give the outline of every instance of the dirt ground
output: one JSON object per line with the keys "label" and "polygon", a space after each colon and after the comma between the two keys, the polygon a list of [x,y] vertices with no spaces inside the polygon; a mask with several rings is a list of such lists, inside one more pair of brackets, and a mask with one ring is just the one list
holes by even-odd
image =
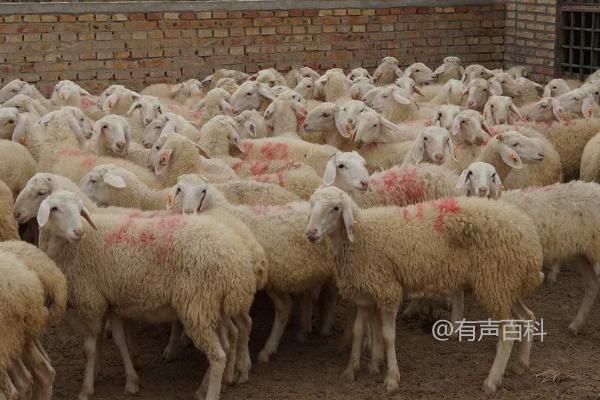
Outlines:
{"label": "dirt ground", "polygon": [[[564,269],[557,284],[544,287],[525,302],[543,320],[547,334],[543,343],[536,342],[533,348],[531,370],[523,376],[517,376],[510,371],[511,360],[501,388],[497,394],[486,395],[480,390],[495,354],[495,341],[490,339],[480,343],[439,342],[433,339],[429,329],[417,323],[398,322],[397,349],[401,380],[400,390],[390,395],[383,388],[383,374],[371,377],[365,367],[357,376],[357,382],[347,383],[341,376],[349,353],[338,351],[343,321],[338,321],[336,334],[330,338],[311,337],[305,344],[296,343],[293,338],[294,329],[287,329],[278,352],[268,365],[254,364],[249,383],[224,389],[222,400],[247,399],[489,399],[600,399],[600,304],[596,304],[582,332],[576,338],[566,330],[577,309],[583,292],[580,276],[575,272]],[[188,348],[182,358],[167,364],[161,363],[161,355],[168,338],[169,326],[144,326],[137,330],[136,338],[141,350],[137,363],[142,388],[137,398],[147,400],[170,399],[190,399],[200,382],[207,364],[205,358],[193,348]],[[51,331],[44,340],[56,370],[54,399],[76,399],[82,381],[83,369],[82,338],[70,313],[61,327]],[[97,383],[95,400],[125,399],[123,392],[125,381],[122,364],[113,342],[106,342],[104,353],[105,370]],[[272,309],[264,296],[259,296],[253,311],[254,325],[251,341],[253,361],[269,333]],[[485,318],[468,297],[466,314],[470,319]]]}

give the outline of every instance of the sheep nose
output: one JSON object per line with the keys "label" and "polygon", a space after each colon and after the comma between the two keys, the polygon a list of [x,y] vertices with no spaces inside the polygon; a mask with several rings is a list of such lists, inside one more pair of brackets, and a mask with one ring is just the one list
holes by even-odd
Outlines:
{"label": "sheep nose", "polygon": [[14,213],[14,218],[17,220],[19,220],[21,216],[21,213],[16,211]]}
{"label": "sheep nose", "polygon": [[145,117],[144,122],[146,126],[150,124],[152,121],[152,119],[150,118],[146,118]]}
{"label": "sheep nose", "polygon": [[488,192],[488,189],[485,187],[481,187],[478,189],[478,193],[480,197],[486,197]]}
{"label": "sheep nose", "polygon": [[471,101],[473,100],[469,101],[468,101],[467,106],[470,110],[471,109],[475,107],[475,101]]}
{"label": "sheep nose", "polygon": [[115,145],[117,149],[117,150],[121,151],[125,148],[126,144],[125,142],[119,141],[121,142],[117,142]]}
{"label": "sheep nose", "polygon": [[443,161],[444,157],[444,155],[440,153],[436,153],[438,154],[435,154],[435,159],[438,161]]}
{"label": "sheep nose", "polygon": [[362,140],[358,140],[360,141],[355,142],[355,147],[359,148],[363,146],[363,144],[364,144]]}
{"label": "sheep nose", "polygon": [[78,237],[78,238],[82,238],[84,235],[84,230],[81,228],[77,228],[73,230],[74,235]]}
{"label": "sheep nose", "polygon": [[306,234],[308,239],[310,242],[314,242],[318,239],[317,230],[318,229],[314,228],[309,230],[308,230]]}
{"label": "sheep nose", "polygon": [[506,120],[504,119],[499,119],[499,121],[498,121],[500,125],[501,125],[506,123]]}
{"label": "sheep nose", "polygon": [[368,188],[368,181],[365,180],[361,180],[360,183],[361,187],[363,190],[367,190]]}
{"label": "sheep nose", "polygon": [[302,126],[303,130],[307,131],[309,128],[307,123],[304,123]]}
{"label": "sheep nose", "polygon": [[544,158],[544,154],[542,153],[538,153],[539,160],[542,161]]}

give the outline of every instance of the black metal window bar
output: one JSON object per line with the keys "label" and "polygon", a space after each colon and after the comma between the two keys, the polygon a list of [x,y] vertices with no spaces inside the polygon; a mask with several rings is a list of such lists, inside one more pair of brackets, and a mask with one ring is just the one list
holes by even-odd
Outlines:
{"label": "black metal window bar", "polygon": [[564,77],[582,79],[600,68],[600,0],[570,0],[559,2],[559,46],[557,53],[559,75]]}

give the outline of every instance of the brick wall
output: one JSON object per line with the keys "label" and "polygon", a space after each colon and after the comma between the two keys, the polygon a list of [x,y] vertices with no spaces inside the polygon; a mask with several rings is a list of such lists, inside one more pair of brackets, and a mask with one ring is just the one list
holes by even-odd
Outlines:
{"label": "brick wall", "polygon": [[[220,66],[254,72],[267,66],[286,71],[292,65],[305,64],[320,70],[336,67],[345,68],[359,66],[373,68],[381,57],[392,55],[407,65],[419,59],[435,68],[446,55],[460,56],[467,63],[478,62],[494,68],[502,65],[503,53],[505,7],[503,2],[482,0],[473,5],[460,5],[471,1],[439,1],[449,6],[406,6],[389,8],[390,4],[436,4],[431,1],[295,1],[286,9],[278,9],[285,1],[261,1],[264,9],[272,5],[274,9],[202,10],[203,2],[171,2],[168,11],[161,11],[159,3],[145,3],[141,12],[111,11],[109,4],[104,4],[102,11],[90,12],[100,7],[85,8],[88,4],[53,5],[48,14],[42,7],[30,5],[23,14],[12,10],[8,6],[23,7],[18,4],[0,6],[0,41],[0,85],[17,77],[35,83],[46,93],[57,80],[66,79],[76,80],[88,89],[96,91],[112,83],[120,83],[136,89],[155,82],[174,82],[193,77],[204,77]],[[333,7],[350,2],[354,7],[314,8],[320,3]],[[240,1],[233,6],[241,7],[244,2]]]}
{"label": "brick wall", "polygon": [[545,82],[555,77],[554,53],[556,38],[556,22],[557,0],[508,0],[506,6],[505,51],[505,66],[509,67],[516,64],[530,66],[532,79],[541,82]]}

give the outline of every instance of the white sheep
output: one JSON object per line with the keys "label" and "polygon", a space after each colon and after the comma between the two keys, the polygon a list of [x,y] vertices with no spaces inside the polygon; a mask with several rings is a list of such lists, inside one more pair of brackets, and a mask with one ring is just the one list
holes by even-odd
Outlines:
{"label": "white sheep", "polygon": [[287,85],[291,88],[295,87],[305,78],[310,78],[316,81],[320,76],[316,71],[311,68],[306,66],[304,66],[297,68],[293,68],[287,73],[286,77]]}
{"label": "white sheep", "polygon": [[17,225],[14,214],[14,205],[13,194],[9,187],[0,179],[0,242],[11,240],[18,240],[20,239]]}
{"label": "white sheep", "polygon": [[361,77],[354,79],[352,84],[350,88],[350,93],[352,98],[356,100],[362,99],[366,94],[366,93],[375,88],[375,86],[372,79]]}
{"label": "white sheep", "polygon": [[33,94],[33,85],[31,85],[26,82],[19,79],[15,79],[5,84],[0,90],[0,103],[4,103],[9,100],[13,97],[19,94],[24,94],[30,96]]}
{"label": "white sheep", "polygon": [[572,182],[548,186],[506,191],[501,194],[500,182],[495,179],[495,169],[489,164],[470,165],[467,173],[462,175],[459,184],[466,186],[469,195],[482,197],[499,198],[504,202],[519,209],[530,217],[540,237],[543,247],[545,267],[553,268],[563,262],[574,264],[583,276],[586,287],[583,302],[568,329],[576,335],[580,330],[600,288],[600,281],[594,269],[600,259],[600,249],[597,244],[598,228],[600,222],[596,211],[600,205],[600,189],[596,183]]}
{"label": "white sheep", "polygon": [[140,92],[143,95],[153,96],[165,99],[169,99],[177,102],[181,104],[185,104],[188,103],[194,99],[199,98],[203,95],[203,88],[201,82],[196,79],[189,79],[185,81],[177,84],[165,84],[165,83],[150,85]]}
{"label": "white sheep", "polygon": [[514,125],[525,119],[521,114],[520,111],[514,103],[512,97],[495,95],[489,97],[484,107],[483,114],[488,126],[510,124]]}
{"label": "white sheep", "polygon": [[[396,357],[396,318],[404,293],[414,292],[441,293],[455,293],[468,286],[493,320],[534,319],[533,314],[522,304],[522,299],[533,291],[541,282],[542,247],[533,223],[521,223],[528,218],[512,207],[478,199],[450,198],[403,208],[392,207],[361,210],[347,194],[337,188],[327,187],[318,190],[311,198],[311,210],[306,233],[308,240],[318,245],[323,242],[330,243],[336,256],[334,271],[341,296],[357,305],[358,309],[354,325],[351,357],[344,376],[352,380],[360,367],[360,357],[365,323],[371,313],[376,313],[376,318],[381,324],[376,333],[382,336],[387,362],[386,389],[390,391],[399,388],[399,372]],[[483,387],[486,392],[495,392],[501,382],[514,342],[507,341],[500,335],[496,357]],[[519,363],[522,368],[528,368],[531,340],[522,343],[519,354]]]}
{"label": "white sheep", "polygon": [[158,97],[142,95],[133,102],[126,114],[128,118],[129,122],[131,140],[132,140],[142,145],[144,138],[144,130],[153,120],[163,113],[163,106],[160,99]]}
{"label": "white sheep", "polygon": [[101,93],[98,99],[98,105],[101,109],[101,110],[106,112],[125,116],[130,109],[134,101],[135,101],[142,96],[138,93],[126,88],[122,85],[111,85]]}
{"label": "white sheep", "polygon": [[[243,151],[242,144],[242,139],[237,129],[237,123],[231,116],[215,116],[202,127],[195,141],[206,153],[210,157],[218,157],[227,160],[231,159],[230,155],[231,153],[230,148],[232,147],[239,152]],[[236,158],[234,161],[238,161]]]}
{"label": "white sheep", "polygon": [[275,86],[287,86],[287,81],[276,69],[272,68],[267,68],[269,69],[264,69],[259,71],[255,74],[250,76],[248,79],[250,81],[255,81],[266,85],[272,88]]}
{"label": "white sheep", "polygon": [[209,91],[203,99],[194,106],[201,112],[200,118],[197,122],[197,126],[202,126],[212,118],[219,115],[226,115],[230,116],[233,115],[233,111],[232,107],[229,103],[231,96],[227,91],[221,88],[214,88]]}
{"label": "white sheep", "polygon": [[471,80],[479,78],[486,80],[493,77],[495,75],[494,72],[488,69],[481,65],[477,64],[472,64],[466,67],[462,79],[463,83],[468,85]]}
{"label": "white sheep", "polygon": [[434,71],[434,75],[438,82],[442,84],[452,79],[461,80],[465,70],[459,57],[452,56],[444,57],[443,63]]}
{"label": "white sheep", "polygon": [[255,81],[246,81],[231,96],[230,103],[234,113],[238,113],[245,110],[250,110],[254,109],[260,111],[264,111],[275,98],[275,93],[267,86]]}
{"label": "white sheep", "polygon": [[489,97],[502,94],[502,87],[498,81],[491,81],[479,78],[471,79],[468,85],[468,90],[467,107],[473,110],[482,111]]}
{"label": "white sheep", "polygon": [[436,96],[432,98],[430,102],[433,104],[447,104],[462,105],[464,102],[464,97],[467,90],[466,86],[464,85],[462,81],[454,79],[450,79],[443,85],[441,90]]}
{"label": "white sheep", "polygon": [[330,69],[317,80],[315,84],[316,86],[316,94],[325,101],[340,104],[352,99],[350,89],[352,83],[341,70],[334,69]]}
{"label": "white sheep", "polygon": [[225,90],[231,95],[239,88],[239,86],[233,78],[222,78],[216,83],[215,88],[221,88]]}
{"label": "white sheep", "polygon": [[15,198],[18,194],[25,186],[27,182],[37,171],[38,167],[37,163],[25,147],[17,143],[6,140],[0,140],[0,157],[3,161],[0,164],[0,180],[7,184]]}
{"label": "white sheep", "polygon": [[508,73],[500,73],[490,79],[490,82],[499,84],[502,88],[502,95],[512,97],[516,105],[520,106],[531,103],[537,102],[540,98],[539,93],[540,95],[544,88],[540,85],[528,79],[523,77],[515,79]]}
{"label": "white sheep", "polygon": [[301,138],[298,133],[307,115],[307,109],[303,104],[291,98],[279,97],[268,106],[264,113],[265,122],[272,132],[272,137],[287,137],[299,139]]}
{"label": "white sheep", "polygon": [[[309,112],[304,121],[303,128],[304,132],[312,138],[317,135],[320,139],[310,141],[322,142],[340,149],[346,148],[349,144],[350,134],[351,130],[347,123],[351,123],[344,117],[348,114],[342,111],[342,107],[334,103],[325,102],[320,105]],[[362,108],[356,111],[361,112],[367,109],[363,102],[354,101],[362,104]],[[352,120],[356,121],[356,116],[353,116]]]}
{"label": "white sheep", "polygon": [[[275,307],[275,315],[271,332],[264,347],[260,352],[258,358],[259,362],[267,362],[276,351],[290,314],[292,306],[291,294],[302,294],[326,283],[331,279],[331,255],[326,246],[311,247],[303,237],[303,232],[309,210],[307,202],[297,202],[286,205],[270,207],[264,206],[234,206],[228,203],[218,191],[200,179],[177,186],[179,190],[177,195],[181,200],[183,211],[187,213],[198,212],[215,216],[219,219],[228,218],[227,214],[237,217],[249,227],[264,248],[268,263],[267,281],[265,288]],[[304,326],[305,331],[310,327]]]}
{"label": "white sheep", "polygon": [[557,97],[566,93],[567,93],[573,89],[566,80],[562,79],[552,79],[544,88],[543,97]]}
{"label": "white sheep", "polygon": [[[257,282],[246,248],[235,243],[236,234],[212,219],[175,216],[154,218],[137,218],[133,215],[95,214],[93,222],[81,199],[69,192],[59,192],[48,197],[41,203],[37,218],[40,228],[40,246],[59,266],[70,282],[70,303],[74,305],[84,326],[84,343],[86,366],[80,399],[88,399],[94,393],[94,371],[98,337],[102,332],[103,322],[109,311],[132,318],[155,323],[179,320],[196,346],[207,354],[210,366],[206,376],[207,390],[206,399],[218,400],[230,344],[228,340],[228,322],[249,312]],[[138,389],[138,378],[131,360],[126,359],[127,392],[136,393]],[[134,282],[134,287],[114,284],[115,280]],[[132,289],[137,294],[138,302],[132,305],[131,298]],[[92,229],[82,224],[81,217],[87,220]],[[124,244],[120,238],[124,235],[131,239]],[[206,281],[220,282],[207,288]],[[203,386],[196,395],[202,397]],[[123,260],[128,260],[126,268]]]}
{"label": "white sheep", "polygon": [[600,132],[591,138],[586,144],[581,155],[580,172],[580,179],[589,182],[600,182],[600,157],[599,153],[600,147]]}
{"label": "white sheep", "polygon": [[441,127],[436,127],[432,126],[424,129],[416,138],[414,142],[410,153],[407,153],[402,165],[408,164],[429,163],[440,165],[450,158],[454,158],[454,145],[450,139],[448,129]]}
{"label": "white sheep", "polygon": [[249,78],[249,75],[243,72],[235,70],[223,69],[218,69],[212,74],[203,79],[202,82],[204,84],[208,84],[208,89],[214,89],[216,84],[220,79],[225,78],[231,78],[235,80],[239,85],[245,81]]}
{"label": "white sheep", "polygon": [[419,118],[418,112],[419,108],[418,104],[413,100],[411,95],[407,91],[402,88],[393,85],[386,87],[376,89],[378,90],[377,94],[373,96],[370,102],[369,101],[365,102],[370,105],[373,109],[379,112],[387,119],[394,123],[397,123],[407,121],[413,121]]}
{"label": "white sheep", "polygon": [[451,130],[455,117],[462,111],[461,107],[454,105],[441,105],[437,110],[435,114],[432,119],[431,124],[435,126],[439,126],[445,128],[449,131]]}
{"label": "white sheep", "polygon": [[384,57],[381,62],[372,75],[374,81],[376,86],[384,86],[393,83],[397,78],[402,76],[403,74],[402,70],[398,66],[398,60],[394,57]]}
{"label": "white sheep", "polygon": [[243,139],[254,138],[261,138],[269,136],[269,130],[266,124],[263,114],[256,110],[245,110],[234,117],[237,124],[240,135]]}
{"label": "white sheep", "polygon": [[34,114],[39,118],[45,115],[49,112],[54,108],[46,107],[38,100],[29,96],[22,94],[18,94],[12,98],[4,103],[1,107],[13,107],[17,109],[20,113],[28,112]]}

